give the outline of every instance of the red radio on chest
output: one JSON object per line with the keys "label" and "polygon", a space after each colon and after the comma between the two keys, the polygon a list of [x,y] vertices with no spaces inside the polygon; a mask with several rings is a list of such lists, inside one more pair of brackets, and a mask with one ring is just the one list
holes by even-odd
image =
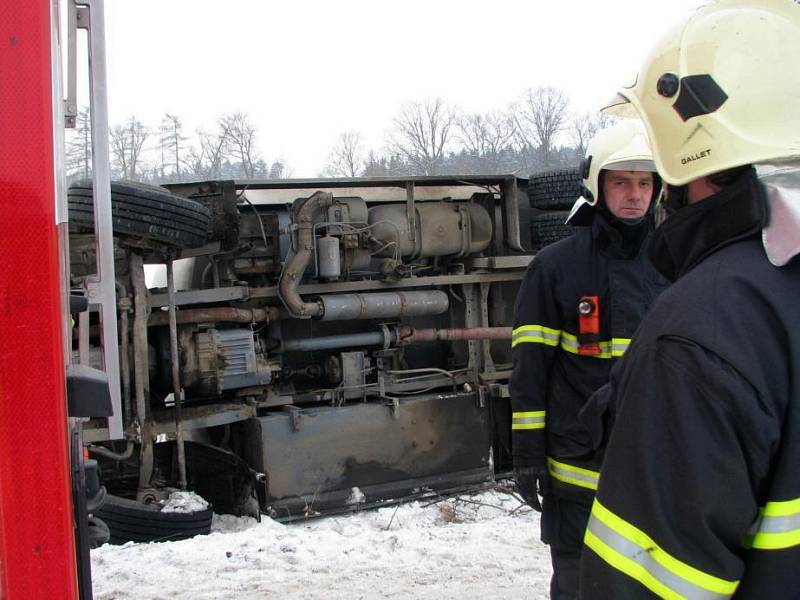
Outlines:
{"label": "red radio on chest", "polygon": [[578,355],[595,356],[601,354],[600,341],[600,309],[599,296],[595,295],[587,295],[581,297],[578,303]]}

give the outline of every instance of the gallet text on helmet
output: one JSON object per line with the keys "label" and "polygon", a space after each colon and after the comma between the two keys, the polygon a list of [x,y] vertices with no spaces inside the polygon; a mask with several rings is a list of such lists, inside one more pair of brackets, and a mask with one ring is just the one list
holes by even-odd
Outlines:
{"label": "gallet text on helmet", "polygon": [[681,164],[685,165],[685,164],[711,156],[711,149],[709,148],[681,158]]}

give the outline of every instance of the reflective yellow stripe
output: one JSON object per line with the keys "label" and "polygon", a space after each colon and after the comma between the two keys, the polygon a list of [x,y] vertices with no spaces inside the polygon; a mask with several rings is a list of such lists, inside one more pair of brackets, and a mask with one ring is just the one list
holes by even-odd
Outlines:
{"label": "reflective yellow stripe", "polygon": [[761,512],[766,516],[791,516],[800,514],[800,498],[788,501],[774,502],[768,502]]}
{"label": "reflective yellow stripe", "polygon": [[[595,355],[587,355],[591,358],[597,358],[608,359],[621,357],[625,352],[629,346],[632,340],[627,338],[612,338],[611,341],[599,341],[600,353]],[[574,354],[578,354],[579,343],[577,336],[562,330],[560,342],[560,347],[567,352]]]}
{"label": "reflective yellow stripe", "polygon": [[548,457],[548,471],[551,476],[561,482],[589,489],[596,490],[599,478],[599,472],[594,471],[560,462]]}
{"label": "reflective yellow stripe", "polygon": [[[577,336],[568,332],[539,325],[525,325],[515,328],[512,332],[512,348],[521,343],[536,343],[551,346],[560,346],[564,350],[573,354],[578,354],[579,345]],[[600,341],[599,345],[601,352],[596,355],[590,355],[590,357],[607,359],[621,357],[626,351],[632,340],[628,338],[612,338],[612,341]]]}
{"label": "reflective yellow stripe", "polygon": [[545,429],[545,421],[546,411],[530,411],[526,412],[512,412],[512,430],[520,430]]}
{"label": "reflective yellow stripe", "polygon": [[[565,331],[562,334],[560,347],[567,352],[578,355],[579,342],[576,336]],[[595,355],[589,355],[586,357],[593,358],[609,359],[614,357],[612,353],[612,342],[602,341],[598,343],[600,349],[600,353]]]}
{"label": "reflective yellow stripe", "polygon": [[512,330],[512,348],[521,343],[537,343],[549,346],[557,346],[562,331],[556,329],[550,328],[540,325],[523,325]]}
{"label": "reflective yellow stripe", "polygon": [[789,548],[800,545],[800,529],[795,529],[794,531],[782,533],[768,533],[760,532],[749,540],[749,546],[754,549],[765,550],[779,550]]}
{"label": "reflective yellow stripe", "polygon": [[758,517],[748,533],[744,541],[744,546],[764,550],[776,550],[788,548],[800,545],[800,498],[794,500],[774,502],[768,502],[764,507],[760,509]]}
{"label": "reflective yellow stripe", "polygon": [[628,338],[612,338],[611,343],[611,352],[614,357],[621,357],[625,352],[628,348],[632,340]]}
{"label": "reflective yellow stripe", "polygon": [[636,580],[655,593],[665,598],[679,598],[706,599],[729,598],[735,591],[739,582],[721,579],[693,567],[677,559],[661,548],[645,533],[611,512],[595,499],[584,542],[607,563]]}
{"label": "reflective yellow stripe", "polygon": [[683,600],[683,596],[671,590],[648,572],[645,567],[617,552],[592,533],[591,529],[587,528],[584,538],[584,543],[606,562],[619,571],[638,581],[660,597],[670,600]]}

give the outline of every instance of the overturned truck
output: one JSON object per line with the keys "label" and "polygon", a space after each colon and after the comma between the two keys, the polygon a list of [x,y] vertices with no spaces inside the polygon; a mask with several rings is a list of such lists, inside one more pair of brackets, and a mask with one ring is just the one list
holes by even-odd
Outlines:
{"label": "overturned truck", "polygon": [[[119,363],[114,417],[86,422],[83,435],[101,466],[102,480],[123,516],[142,508],[151,513],[171,490],[187,488],[210,500],[216,511],[269,516],[288,520],[486,485],[510,468],[508,382],[511,366],[511,323],[516,290],[530,260],[530,210],[524,180],[511,176],[472,176],[206,182],[155,187],[127,182],[111,183]],[[73,288],[92,294],[91,281],[96,270],[91,184],[78,182],[70,188],[70,265]],[[96,313],[84,312],[74,326],[74,352],[85,365],[96,362],[104,339]]]}

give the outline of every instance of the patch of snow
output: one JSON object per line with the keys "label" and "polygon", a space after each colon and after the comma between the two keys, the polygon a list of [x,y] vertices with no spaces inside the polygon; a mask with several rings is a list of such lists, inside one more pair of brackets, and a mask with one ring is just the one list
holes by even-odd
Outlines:
{"label": "patch of snow", "polygon": [[259,524],[254,518],[215,515],[210,534],[187,540],[146,544],[106,545],[91,552],[94,596],[97,600],[198,599],[254,599],[367,600],[371,599],[472,600],[522,597],[535,600],[545,600],[549,596],[550,561],[548,549],[539,541],[539,515],[511,495],[496,490],[435,501],[422,501],[283,525],[264,516]]}
{"label": "patch of snow", "polygon": [[193,492],[189,491],[176,491],[171,493],[167,500],[162,507],[161,512],[170,513],[189,513],[200,512],[208,509],[209,503],[200,496]]}
{"label": "patch of snow", "polygon": [[351,493],[345,502],[348,505],[354,505],[363,503],[366,501],[366,497],[364,493],[358,487],[354,487],[351,489]]}
{"label": "patch of snow", "polygon": [[244,531],[258,525],[258,521],[252,517],[238,517],[231,515],[220,515],[214,514],[212,519],[211,532],[230,533]]}

